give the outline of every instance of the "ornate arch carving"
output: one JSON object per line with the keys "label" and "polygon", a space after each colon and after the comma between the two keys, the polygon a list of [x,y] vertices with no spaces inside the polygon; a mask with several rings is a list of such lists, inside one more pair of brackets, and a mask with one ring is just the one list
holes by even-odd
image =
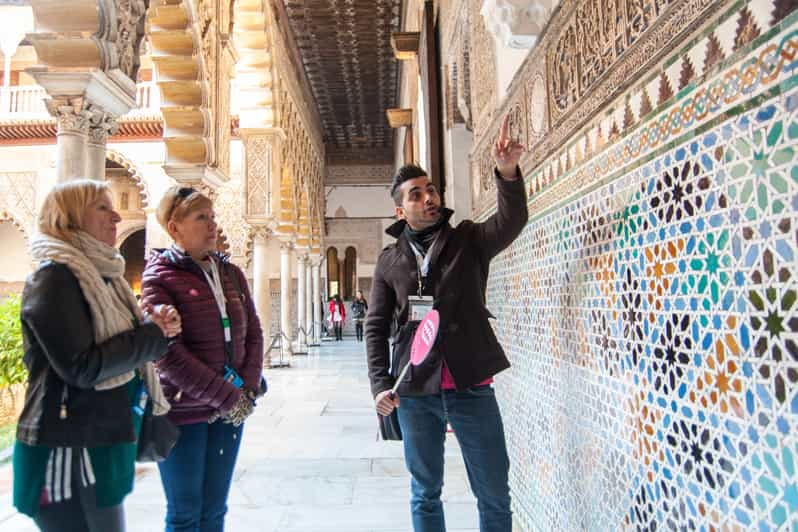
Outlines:
{"label": "ornate arch carving", "polygon": [[126,157],[116,150],[110,149],[106,149],[106,158],[122,166],[127,172],[130,178],[134,180],[139,188],[142,199],[142,208],[145,208],[150,205],[150,199],[151,199],[147,185],[142,175],[136,166]]}
{"label": "ornate arch carving", "polygon": [[4,209],[0,209],[0,222],[8,222],[15,226],[20,232],[27,243],[29,240],[29,236],[28,231],[23,223],[14,215],[3,208]]}

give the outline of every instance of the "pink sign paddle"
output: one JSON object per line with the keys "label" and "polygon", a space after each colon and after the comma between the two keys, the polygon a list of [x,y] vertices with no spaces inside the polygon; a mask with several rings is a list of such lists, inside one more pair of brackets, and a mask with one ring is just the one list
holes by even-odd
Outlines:
{"label": "pink sign paddle", "polygon": [[403,369],[391,391],[391,398],[394,395],[399,384],[403,379],[407,371],[411,364],[417,366],[423,362],[434,345],[437,336],[440,320],[438,311],[433,309],[426,314],[417,328],[411,345],[410,360],[407,365]]}

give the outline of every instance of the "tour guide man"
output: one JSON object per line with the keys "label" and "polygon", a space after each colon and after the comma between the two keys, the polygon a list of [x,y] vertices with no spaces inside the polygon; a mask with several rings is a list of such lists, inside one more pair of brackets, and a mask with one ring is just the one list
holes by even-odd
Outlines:
{"label": "tour guide man", "polygon": [[[371,304],[365,326],[370,384],[378,413],[387,417],[396,407],[404,443],[405,463],[411,475],[411,513],[415,532],[445,532],[443,509],[440,498],[444,475],[444,444],[447,420],[460,444],[472,491],[477,498],[481,532],[508,532],[512,531],[508,478],[509,462],[501,417],[492,386],[492,377],[510,365],[487,320],[492,316],[485,305],[485,292],[490,260],[514,241],[528,220],[525,188],[518,163],[524,147],[508,138],[506,116],[493,149],[498,197],[497,212],[481,224],[466,220],[452,228],[448,221],[453,212],[441,207],[440,195],[423,169],[412,165],[402,166],[394,178],[391,192],[398,221],[385,231],[398,241],[382,250],[374,275]],[[409,361],[410,346],[418,322],[431,307],[440,312],[440,327],[436,344],[420,365],[410,367],[394,396],[390,391],[399,373]],[[395,329],[392,355],[389,349],[389,337]]]}

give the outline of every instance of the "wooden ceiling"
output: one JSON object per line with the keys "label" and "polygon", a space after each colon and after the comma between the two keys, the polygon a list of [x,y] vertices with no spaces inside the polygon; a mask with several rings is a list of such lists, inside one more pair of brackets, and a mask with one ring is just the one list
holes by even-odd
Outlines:
{"label": "wooden ceiling", "polygon": [[301,59],[318,105],[323,125],[325,143],[329,151],[342,151],[392,147],[393,132],[387,121],[385,110],[396,106],[398,67],[390,42],[391,33],[400,29],[401,0],[285,0],[286,12],[298,46]]}

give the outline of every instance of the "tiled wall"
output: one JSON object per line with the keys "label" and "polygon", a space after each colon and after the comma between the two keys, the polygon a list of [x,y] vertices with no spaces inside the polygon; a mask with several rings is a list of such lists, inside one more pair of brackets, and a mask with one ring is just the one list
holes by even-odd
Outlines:
{"label": "tiled wall", "polygon": [[[514,366],[497,380],[512,458],[511,478],[516,515],[528,530],[798,530],[798,13],[757,27],[758,37],[737,42],[741,17],[764,14],[771,2],[750,2],[748,16],[741,1],[700,34],[627,93],[596,127],[568,145],[576,157],[552,158],[528,177],[531,220],[518,241],[493,262],[487,304],[498,318],[494,324]],[[703,76],[688,70],[696,64],[705,66]],[[613,116],[628,123],[612,131]]]}

